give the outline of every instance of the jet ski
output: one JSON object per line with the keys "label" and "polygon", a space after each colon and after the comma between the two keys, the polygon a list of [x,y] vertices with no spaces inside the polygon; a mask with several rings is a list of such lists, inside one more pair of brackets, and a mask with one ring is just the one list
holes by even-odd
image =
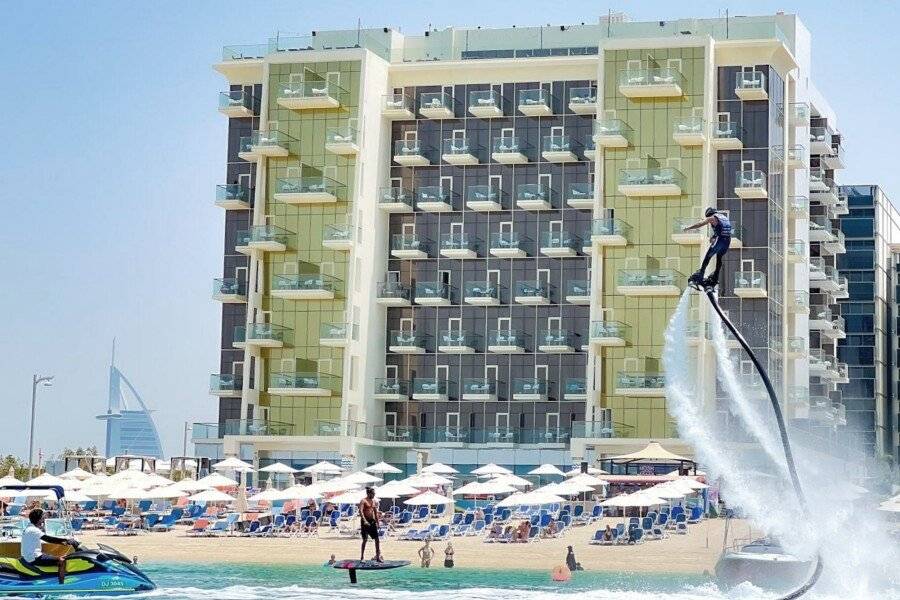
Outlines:
{"label": "jet ski", "polygon": [[58,569],[54,566],[31,566],[16,558],[0,558],[0,596],[22,596],[76,594],[100,594],[104,595],[125,594],[155,590],[156,586],[132,561],[113,548],[99,543],[97,549],[79,549],[67,555],[66,568],[67,573],[63,584],[58,583]]}

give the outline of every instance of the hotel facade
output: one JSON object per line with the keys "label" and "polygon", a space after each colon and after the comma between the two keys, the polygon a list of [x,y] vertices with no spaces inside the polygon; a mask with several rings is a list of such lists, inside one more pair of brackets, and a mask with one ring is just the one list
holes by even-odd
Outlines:
{"label": "hotel facade", "polygon": [[[209,388],[220,404],[217,423],[195,423],[192,437],[200,456],[235,455],[262,465],[277,459],[303,466],[325,458],[359,468],[383,460],[413,469],[424,460],[467,466],[497,461],[523,472],[541,463],[571,464],[636,450],[652,439],[681,454],[692,454],[666,409],[661,358],[665,325],[708,245],[709,231],[682,232],[712,205],[728,213],[736,229],[721,279],[720,302],[767,366],[791,423],[816,435],[830,435],[846,423],[840,390],[848,375],[835,346],[846,334],[837,301],[847,297],[847,281],[836,271],[845,236],[835,222],[848,208],[834,178],[844,159],[835,115],[810,80],[810,34],[795,15],[637,23],[616,17],[591,25],[498,29],[441,29],[410,37],[388,28],[314,33],[302,38],[274,38],[264,45],[226,47],[215,69],[226,78],[218,109],[228,118],[227,171],[215,198],[225,217],[223,273],[213,284],[213,297],[222,303],[221,365]],[[710,308],[695,295],[688,342],[703,402],[726,426],[731,419],[717,389],[715,352],[709,339]],[[750,394],[765,393],[746,358],[734,353]]]}

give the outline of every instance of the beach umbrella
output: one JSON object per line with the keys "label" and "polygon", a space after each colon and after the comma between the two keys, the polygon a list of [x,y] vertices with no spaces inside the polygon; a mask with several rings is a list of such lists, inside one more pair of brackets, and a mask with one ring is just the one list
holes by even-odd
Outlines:
{"label": "beach umbrella", "polygon": [[419,490],[407,484],[400,481],[390,481],[381,486],[376,489],[376,496],[380,498],[397,498],[407,496],[414,496],[420,493]]}
{"label": "beach umbrella", "polygon": [[229,457],[215,464],[212,468],[216,471],[224,471],[229,470],[245,472],[252,472],[256,469],[252,465],[235,457]]}
{"label": "beach umbrella", "polygon": [[276,463],[260,469],[260,472],[263,472],[279,474],[293,474],[299,471],[298,470],[277,461]]}
{"label": "beach umbrella", "polygon": [[0,490],[0,497],[5,498],[12,498],[25,497],[29,498],[42,497],[48,495],[48,490],[44,488],[40,489],[12,490]]}
{"label": "beach umbrella", "polygon": [[283,491],[272,488],[273,489],[267,489],[250,497],[246,499],[253,502],[265,501],[270,502],[283,499],[282,496]]}
{"label": "beach umbrella", "polygon": [[566,481],[559,483],[552,483],[539,488],[539,491],[550,493],[561,496],[572,496],[584,493],[591,493],[595,491],[591,486],[577,482]]}
{"label": "beach umbrella", "polygon": [[404,504],[415,506],[426,505],[428,506],[453,504],[454,501],[451,499],[431,491],[427,491],[404,501]]}
{"label": "beach umbrella", "polygon": [[233,502],[235,499],[231,496],[215,489],[207,489],[187,498],[193,502]]}
{"label": "beach umbrella", "polygon": [[173,485],[167,486],[154,488],[148,491],[148,497],[156,499],[171,499],[185,497],[189,495],[187,491],[182,490]]}
{"label": "beach umbrella", "polygon": [[686,493],[672,486],[668,486],[664,484],[659,484],[648,489],[647,492],[652,495],[665,500],[679,500],[685,497]]}
{"label": "beach umbrella", "polygon": [[425,467],[420,471],[423,473],[427,473],[441,475],[456,474],[459,472],[452,467],[449,466],[442,463],[434,463]]}
{"label": "beach umbrella", "polygon": [[421,473],[402,480],[407,484],[413,487],[422,488],[431,488],[451,484],[452,480],[433,473]]}
{"label": "beach umbrella", "polygon": [[689,487],[694,490],[701,490],[709,488],[710,486],[690,477],[683,477],[676,480],[675,481],[681,484]]}
{"label": "beach umbrella", "polygon": [[92,501],[93,499],[82,492],[78,490],[72,490],[71,492],[67,491],[64,493],[63,502],[69,502],[76,503]]}
{"label": "beach umbrella", "polygon": [[513,474],[500,474],[502,475],[493,476],[489,481],[500,483],[517,488],[528,487],[533,486],[532,482]]}
{"label": "beach umbrella", "polygon": [[382,479],[361,471],[358,471],[341,478],[343,481],[359,485],[367,485],[379,483]]}
{"label": "beach umbrella", "polygon": [[[587,474],[592,475],[599,475],[608,474],[607,472],[601,469],[594,467],[589,466],[587,469]],[[579,467],[575,467],[564,473],[565,477],[573,477],[583,473]]]}
{"label": "beach umbrella", "polygon": [[608,485],[608,482],[593,475],[583,473],[572,477],[566,481],[570,483],[573,482],[594,487]]}
{"label": "beach umbrella", "polygon": [[477,476],[511,475],[512,474],[511,470],[493,463],[491,463],[475,469],[470,473]]}
{"label": "beach umbrella", "polygon": [[141,484],[147,485],[149,487],[164,487],[169,486],[175,483],[174,481],[156,473],[150,473]]}
{"label": "beach umbrella", "polygon": [[303,501],[314,500],[322,497],[323,494],[319,491],[315,489],[308,489],[313,486],[306,486],[298,485],[279,491],[278,500],[294,500]]}
{"label": "beach umbrella", "polygon": [[516,488],[499,481],[493,479],[484,482],[474,481],[463,486],[453,491],[451,495],[466,495],[491,496],[501,494],[517,492]]}
{"label": "beach umbrella", "polygon": [[371,466],[364,469],[364,471],[378,475],[391,474],[399,474],[403,472],[403,471],[385,462],[380,462],[376,464]]}
{"label": "beach umbrella", "polygon": [[543,464],[538,467],[528,472],[529,475],[546,476],[565,476],[564,472],[555,466],[550,464]]}
{"label": "beach umbrella", "polygon": [[360,486],[351,482],[346,481],[341,478],[324,481],[319,481],[307,486],[307,491],[311,492],[315,492],[321,495],[332,493],[338,493],[359,488]]}
{"label": "beach umbrella", "polygon": [[174,487],[180,490],[188,492],[193,492],[208,489],[212,486],[206,484],[190,478],[186,478],[174,484]]}
{"label": "beach umbrella", "polygon": [[112,498],[124,500],[142,500],[150,498],[148,490],[137,487],[133,487],[127,488],[123,487],[116,489],[111,489],[106,495]]}
{"label": "beach umbrella", "polygon": [[647,492],[637,492],[630,494],[622,494],[613,498],[607,499],[599,504],[609,507],[646,507],[667,504],[666,500],[663,499]]}
{"label": "beach umbrella", "polygon": [[[50,474],[45,473],[27,481],[27,485],[48,486],[63,486],[64,480]],[[42,495],[46,495],[46,491],[42,494]]]}
{"label": "beach umbrella", "polygon": [[300,470],[302,472],[312,474],[340,474],[344,469],[328,461],[321,461],[311,466]]}
{"label": "beach umbrella", "polygon": [[216,487],[235,487],[239,484],[236,480],[226,477],[218,473],[213,473],[205,477],[204,477],[197,481],[198,484],[203,484],[205,488]]}
{"label": "beach umbrella", "polygon": [[532,506],[536,505],[540,506],[550,504],[561,503],[565,502],[565,499],[555,494],[544,492],[540,490],[536,490],[530,492],[513,494],[497,503],[498,507]]}
{"label": "beach umbrella", "polygon": [[355,505],[360,503],[366,496],[366,492],[363,490],[350,490],[328,499],[328,502],[336,504],[350,504]]}
{"label": "beach umbrella", "polygon": [[90,478],[93,475],[80,467],[77,467],[66,472],[59,476],[60,478],[65,479],[73,478],[77,479],[82,480]]}
{"label": "beach umbrella", "polygon": [[16,478],[11,474],[0,478],[0,486],[19,486],[24,485],[24,482]]}

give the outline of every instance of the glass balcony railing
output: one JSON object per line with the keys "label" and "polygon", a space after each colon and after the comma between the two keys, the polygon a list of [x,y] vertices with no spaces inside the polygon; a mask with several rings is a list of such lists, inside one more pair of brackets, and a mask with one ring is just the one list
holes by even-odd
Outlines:
{"label": "glass balcony railing", "polygon": [[382,113],[387,115],[413,119],[413,99],[408,95],[400,93],[401,94],[386,94],[382,96]]}
{"label": "glass balcony railing", "polygon": [[[502,286],[490,281],[467,281],[464,286],[464,296],[467,302],[473,302],[477,300],[486,301],[483,303],[499,303],[501,299],[501,292]],[[490,302],[492,300],[495,302]]]}
{"label": "glass balcony railing", "polygon": [[470,113],[476,116],[498,116],[502,115],[502,99],[499,93],[495,90],[480,90],[469,92],[469,103],[468,108]]}
{"label": "glass balcony railing", "polygon": [[275,191],[276,197],[282,195],[286,196],[291,195],[332,197],[329,199],[336,200],[343,197],[344,186],[335,181],[328,178],[316,176],[308,176],[306,177],[283,179],[277,179],[275,185]]}
{"label": "glass balcony railing", "polygon": [[239,141],[239,153],[244,153],[272,155],[287,155],[291,142],[296,142],[297,140],[290,136],[279,131],[253,131],[250,136],[241,137]]}
{"label": "glass balcony railing", "polygon": [[447,233],[441,235],[440,245],[441,251],[464,251],[477,252],[481,240],[473,235],[468,233]]}
{"label": "glass balcony railing", "polygon": [[832,146],[833,132],[830,127],[822,126],[809,127],[810,150],[811,154],[826,154],[830,153]]}
{"label": "glass balcony railing", "polygon": [[524,253],[525,237],[516,232],[509,231],[505,232],[492,233],[490,239],[490,246],[491,250],[504,251],[520,251]]}
{"label": "glass balcony railing", "polygon": [[515,296],[518,302],[529,299],[543,299],[547,301],[551,299],[554,286],[545,282],[530,280],[532,281],[518,281],[515,285]]}
{"label": "glass balcony railing", "polygon": [[681,144],[701,144],[705,138],[705,120],[700,116],[683,116],[673,118],[673,137],[675,141]]}
{"label": "glass balcony railing", "polygon": [[577,344],[577,336],[571,331],[563,329],[552,329],[550,330],[541,330],[538,335],[538,343],[539,347],[561,347],[576,348]]}
{"label": "glass balcony railing", "polygon": [[418,188],[416,196],[417,198],[417,204],[421,209],[423,204],[427,205],[436,204],[445,204],[452,207],[453,194],[450,190],[446,189],[441,186],[425,186]]}
{"label": "glass balcony railing", "polygon": [[213,280],[213,297],[220,297],[232,296],[236,297],[246,297],[247,293],[246,283],[243,279],[233,278],[218,278]]}
{"label": "glass balcony railing", "polygon": [[743,97],[742,94],[746,92],[753,93],[765,92],[765,73],[758,71],[743,71],[735,74],[735,89],[736,93],[739,97]]}
{"label": "glass balcony railing", "polygon": [[627,147],[631,141],[633,130],[627,123],[620,119],[612,118],[596,119],[594,126],[593,138],[598,146],[605,147]]}
{"label": "glass balcony railing", "polygon": [[563,392],[564,398],[571,399],[579,397],[586,397],[587,393],[587,382],[585,378],[568,378],[564,381]]}
{"label": "glass balcony railing", "polygon": [[414,195],[412,191],[399,187],[384,187],[379,191],[378,201],[381,206],[399,206],[404,207],[411,211],[414,205]]}
{"label": "glass balcony railing", "polygon": [[544,183],[530,183],[526,184],[518,184],[516,190],[516,198],[517,202],[530,201],[539,201],[550,202],[551,198],[551,190],[548,184]]}
{"label": "glass balcony railing", "polygon": [[665,376],[660,373],[628,372],[618,372],[616,378],[616,390],[618,394],[622,391],[649,389],[652,390],[663,390],[665,387]]}
{"label": "glass balcony railing", "polygon": [[342,89],[335,84],[322,80],[313,80],[298,82],[285,82],[278,84],[276,91],[279,104],[292,108],[315,107],[335,107],[339,105],[338,98]]}
{"label": "glass balcony railing", "polygon": [[498,391],[498,382],[492,378],[464,378],[462,381],[462,394],[464,399],[467,396],[486,396],[496,398]]}
{"label": "glass balcony railing", "polygon": [[494,330],[489,332],[487,342],[487,346],[502,347],[518,347],[524,349],[529,346],[525,343],[529,337],[525,332],[517,330]]}
{"label": "glass balcony railing", "polygon": [[395,234],[392,236],[391,247],[392,252],[401,252],[405,253],[414,252],[420,252],[427,256],[430,251],[430,241],[417,234]]}
{"label": "glass balcony railing", "polygon": [[573,151],[570,136],[566,135],[550,135],[548,136],[544,136],[542,142],[542,153],[569,153]]}
{"label": "glass balcony railing", "polygon": [[789,213],[792,218],[807,218],[809,214],[809,201],[807,197],[803,196],[789,196],[788,199]]}
{"label": "glass balcony railing", "polygon": [[473,204],[482,205],[489,205],[496,210],[503,208],[504,193],[494,185],[469,185],[466,190],[466,202],[471,208]]}
{"label": "glass balcony railing", "polygon": [[455,159],[463,159],[474,158],[477,163],[476,150],[473,142],[466,137],[456,137],[452,138],[444,139],[442,143],[442,156],[444,160],[452,164]]}
{"label": "glass balcony railing", "polygon": [[726,149],[733,149],[742,147],[742,130],[736,122],[729,120],[724,121],[720,120],[714,123],[712,134],[713,145],[719,148]]}
{"label": "glass balcony railing", "polygon": [[542,252],[546,254],[576,254],[582,248],[583,244],[582,240],[577,236],[566,231],[546,231],[541,233],[540,238],[540,247]]}
{"label": "glass balcony railing", "polygon": [[676,69],[672,68],[642,68],[638,69],[627,69],[618,73],[619,92],[628,97],[638,97],[681,96],[685,77]]}
{"label": "glass balcony railing", "polygon": [[377,284],[376,294],[378,299],[389,300],[399,300],[408,302],[411,298],[411,290],[409,286],[398,281],[384,281]]}
{"label": "glass balcony railing", "polygon": [[391,330],[388,335],[388,348],[395,352],[402,348],[410,348],[417,349],[423,352],[427,350],[431,336],[421,332],[404,330]]}
{"label": "glass balcony railing", "polygon": [[346,341],[348,337],[348,325],[345,323],[321,323],[319,336],[320,344],[322,341],[331,342],[339,342]]}
{"label": "glass balcony railing", "polygon": [[452,295],[453,287],[443,282],[422,282],[420,281],[415,283],[415,292],[414,297],[416,301],[420,303],[424,301],[439,301],[443,300],[449,302],[452,300]]}
{"label": "glass balcony railing", "polygon": [[[522,138],[515,136],[501,136],[499,137],[494,137],[492,143],[492,155],[515,155],[522,154],[524,151]],[[494,156],[495,160],[498,159],[498,156]]]}
{"label": "glass balcony railing", "polygon": [[681,172],[673,168],[654,168],[652,169],[624,169],[619,172],[618,184],[620,188],[628,186],[674,186],[678,188],[679,192],[683,185],[683,176]]}
{"label": "glass balcony railing", "polygon": [[755,295],[758,293],[765,293],[767,289],[766,282],[766,277],[765,273],[758,271],[738,271],[734,273],[734,291],[736,295],[748,294]]}
{"label": "glass balcony railing", "polygon": [[272,243],[287,246],[292,232],[273,225],[262,225],[260,226],[255,226],[249,230],[243,230],[237,232],[236,246],[241,247],[256,245],[263,245]]}
{"label": "glass balcony railing", "polygon": [[348,126],[338,126],[336,127],[330,127],[326,129],[325,139],[326,147],[330,146],[337,147],[345,147],[356,146],[358,143],[358,134],[355,128]]}
{"label": "glass balcony railing", "polygon": [[696,224],[700,219],[696,217],[677,217],[672,220],[671,234],[679,236],[689,236],[702,239],[705,235],[703,229],[695,229],[688,231],[683,230],[688,226]]}
{"label": "glass balcony railing", "polygon": [[426,166],[430,164],[431,147],[427,148],[416,139],[410,140],[399,140],[395,142],[393,158],[394,162],[406,166]]}
{"label": "glass balcony railing", "polygon": [[254,97],[249,93],[242,89],[238,90],[232,90],[225,92],[220,92],[218,108],[222,112],[231,116],[252,116],[254,111]]}
{"label": "glass balcony railing", "polygon": [[658,270],[619,270],[617,273],[617,286],[624,287],[656,287],[661,286],[668,287],[673,286],[680,287],[682,277],[677,271],[666,269]]}
{"label": "glass balcony railing", "polygon": [[223,432],[218,423],[191,423],[191,436],[192,440],[211,439],[221,439]]}
{"label": "glass balcony railing", "polygon": [[591,291],[590,280],[571,279],[566,282],[565,290],[567,299],[572,302],[574,298],[589,298]]}
{"label": "glass balcony railing", "polygon": [[256,419],[229,419],[225,421],[223,433],[225,435],[264,436],[289,436],[294,434],[294,427],[292,424]]}
{"label": "glass balcony railing", "polygon": [[806,151],[804,147],[799,145],[794,145],[787,148],[787,160],[789,164],[798,167],[804,167],[807,163]]}
{"label": "glass balcony railing", "polygon": [[279,344],[286,343],[292,332],[289,328],[271,323],[254,323],[246,326],[239,326],[235,327],[233,341],[236,343],[259,343],[264,344],[269,342]]}
{"label": "glass balcony railing", "polygon": [[788,353],[797,354],[795,355],[805,354],[807,346],[806,339],[802,337],[787,337],[787,343],[786,347]]}
{"label": "glass balcony railing", "polygon": [[433,116],[443,116],[448,114],[452,118],[454,109],[454,104],[453,97],[449,94],[445,92],[427,92],[420,95],[419,112],[424,116],[430,117]]}
{"label": "glass balcony railing", "polygon": [[574,87],[569,90],[569,107],[573,112],[580,113],[588,113],[596,111],[597,97],[597,93],[596,88],[588,86],[589,87]]}
{"label": "glass balcony railing", "polygon": [[248,188],[239,184],[227,184],[225,185],[217,185],[216,190],[216,198],[215,203],[220,206],[234,205],[248,208],[251,201],[251,190]]}
{"label": "glass balcony railing", "polygon": [[787,253],[789,260],[796,262],[802,260],[806,256],[807,244],[804,240],[792,240],[788,242],[787,249]]}
{"label": "glass balcony railing", "polygon": [[807,125],[810,121],[810,106],[806,103],[789,103],[789,115],[790,123],[795,126],[802,126]]}
{"label": "glass balcony railing", "polygon": [[240,394],[243,385],[241,376],[233,374],[212,374],[210,377],[210,392],[214,394],[223,393],[235,393]]}
{"label": "glass balcony railing", "polygon": [[323,234],[323,243],[327,245],[329,243],[348,243],[352,242],[353,234],[353,227],[349,224],[329,224],[324,227]]}
{"label": "glass balcony railing", "polygon": [[536,114],[549,114],[552,112],[551,105],[551,95],[549,91],[542,88],[536,89],[520,90],[518,94],[518,107],[520,111],[527,115]]}
{"label": "glass balcony railing", "polygon": [[766,173],[760,170],[749,170],[745,171],[740,171],[736,173],[735,192],[739,197],[761,197],[767,195],[767,180]]}
{"label": "glass balcony railing", "polygon": [[623,342],[629,339],[631,327],[624,323],[617,321],[592,321],[590,328],[590,336],[592,341],[601,342],[611,340],[618,342]]}
{"label": "glass balcony railing", "polygon": [[436,396],[455,397],[455,383],[447,380],[434,378],[413,378],[413,397],[422,396]]}
{"label": "glass balcony railing", "polygon": [[519,397],[525,397],[525,399],[546,399],[548,394],[549,384],[547,380],[539,378],[514,378],[512,382],[512,393],[514,398]]}
{"label": "glass balcony railing", "polygon": [[306,390],[312,392],[319,390],[323,390],[336,391],[340,389],[339,384],[339,378],[334,376],[320,373],[308,372],[285,372],[281,373],[269,373],[268,386],[269,390],[275,389]]}
{"label": "glass balcony railing", "polygon": [[592,183],[586,182],[578,182],[574,183],[569,183],[566,187],[566,198],[567,202],[571,203],[575,202],[580,203],[588,203],[592,204],[594,200],[594,187]]}
{"label": "glass balcony railing", "polygon": [[272,292],[326,292],[335,293],[339,291],[340,281],[334,277],[318,273],[313,273],[309,274],[274,275],[272,282]]}
{"label": "glass balcony railing", "polygon": [[443,330],[439,332],[438,345],[441,352],[460,351],[474,351],[480,349],[481,345],[481,336],[471,332],[460,330]]}
{"label": "glass balcony railing", "polygon": [[591,230],[592,236],[619,236],[628,241],[632,229],[630,225],[620,219],[614,218],[601,218],[592,220],[592,228]]}
{"label": "glass balcony railing", "polygon": [[796,312],[808,312],[810,305],[810,295],[808,291],[804,290],[797,290],[789,292],[789,299],[790,307]]}
{"label": "glass balcony railing", "polygon": [[412,389],[410,381],[396,378],[375,378],[373,394],[378,397],[391,396],[404,398],[408,398]]}

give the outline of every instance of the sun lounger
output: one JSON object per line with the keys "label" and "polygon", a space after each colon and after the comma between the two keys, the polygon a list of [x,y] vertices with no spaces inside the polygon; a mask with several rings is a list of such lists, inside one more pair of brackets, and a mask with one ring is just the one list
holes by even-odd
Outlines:
{"label": "sun lounger", "polygon": [[675,529],[676,533],[681,534],[687,534],[687,518],[685,514],[681,512],[675,519]]}
{"label": "sun lounger", "polygon": [[691,508],[691,513],[687,520],[687,524],[694,524],[699,523],[702,518],[703,514],[702,507],[696,506]]}
{"label": "sun lounger", "polygon": [[205,534],[207,530],[211,523],[206,519],[201,519],[196,520],[191,529],[187,531],[187,535],[198,535]]}

